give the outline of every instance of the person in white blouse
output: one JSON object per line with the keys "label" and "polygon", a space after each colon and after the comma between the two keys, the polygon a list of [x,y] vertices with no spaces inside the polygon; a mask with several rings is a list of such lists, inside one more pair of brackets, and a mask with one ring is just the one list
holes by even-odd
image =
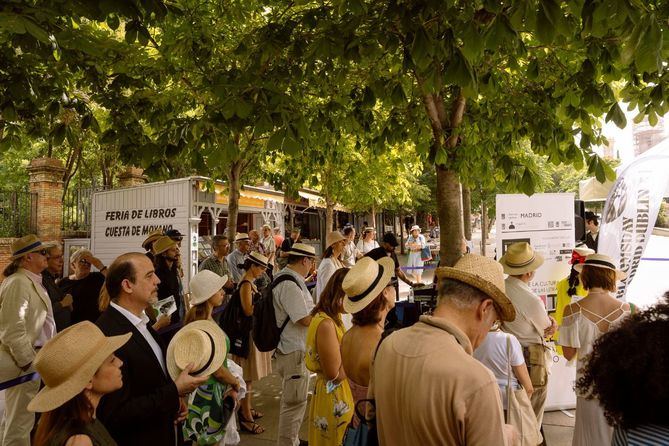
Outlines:
{"label": "person in white blouse", "polygon": [[360,258],[364,255],[358,250],[354,241],[356,233],[355,227],[350,226],[346,226],[343,231],[343,236],[347,239],[342,256],[342,259],[344,266],[349,268],[353,266],[359,258]]}
{"label": "person in white blouse", "polygon": [[320,299],[321,292],[325,289],[327,283],[336,270],[345,267],[341,259],[347,239],[338,231],[332,231],[326,235],[326,248],[317,271],[316,294],[316,301]]}
{"label": "person in white blouse", "polygon": [[357,248],[363,255],[376,248],[380,246],[376,240],[376,230],[371,227],[366,227],[359,241],[358,240]]}
{"label": "person in white blouse", "polygon": [[421,228],[417,225],[413,225],[410,230],[410,234],[407,239],[407,246],[409,250],[409,254],[407,266],[411,268],[410,272],[415,278],[416,282],[421,283],[422,281],[422,277],[424,262],[422,258],[422,251],[427,245],[426,237],[421,234]]}

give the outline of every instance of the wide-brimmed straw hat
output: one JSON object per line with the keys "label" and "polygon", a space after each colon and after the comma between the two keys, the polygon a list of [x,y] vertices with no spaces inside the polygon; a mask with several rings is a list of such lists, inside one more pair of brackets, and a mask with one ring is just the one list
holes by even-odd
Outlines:
{"label": "wide-brimmed straw hat", "polygon": [[294,243],[289,251],[287,251],[287,254],[297,256],[307,257],[311,257],[316,258],[316,252],[313,246],[301,243]]}
{"label": "wide-brimmed straw hat", "polygon": [[505,293],[505,285],[502,265],[492,259],[483,256],[472,254],[464,254],[453,267],[441,267],[437,268],[435,274],[440,279],[445,278],[457,280],[478,289],[490,297],[494,302],[498,311],[500,319],[504,321],[514,321],[516,313],[512,303]]}
{"label": "wide-brimmed straw hat", "polygon": [[365,227],[363,231],[363,235],[365,233],[374,232],[377,230],[373,227]]}
{"label": "wide-brimmed straw hat", "polygon": [[235,243],[245,241],[250,241],[249,235],[246,233],[237,233],[234,240]]}
{"label": "wide-brimmed straw hat", "polygon": [[148,235],[146,239],[142,242],[142,248],[147,249],[148,249],[148,245],[156,241],[156,240],[164,235],[162,229],[157,229],[159,230],[155,230]]}
{"label": "wide-brimmed straw hat", "polygon": [[420,234],[421,230],[420,226],[416,225],[413,225],[410,230],[411,233],[412,231],[417,230]]}
{"label": "wide-brimmed straw hat", "polygon": [[118,336],[106,337],[96,325],[88,321],[83,321],[68,328],[59,333],[41,348],[35,357],[34,365],[45,386],[31,401],[28,405],[28,410],[35,412],[45,412],[53,410],[62,405],[83,391],[94,375],[107,358],[127,342],[133,334],[129,333]]}
{"label": "wide-brimmed straw hat", "polygon": [[530,244],[526,242],[518,242],[509,245],[505,254],[500,258],[499,262],[503,267],[504,273],[511,275],[520,275],[534,271],[540,267],[545,262],[542,256],[534,250]]}
{"label": "wide-brimmed straw hat", "polygon": [[346,295],[343,304],[345,311],[352,314],[361,311],[371,303],[390,283],[395,271],[395,267],[394,262],[391,257],[384,257],[377,261],[369,257],[363,257],[348,271],[342,283],[342,287]]}
{"label": "wide-brimmed straw hat", "polygon": [[162,253],[166,251],[172,247],[176,247],[177,245],[176,241],[171,238],[167,236],[162,236],[156,240],[153,245],[152,249],[154,254],[157,255]]}
{"label": "wide-brimmed straw hat", "polygon": [[257,252],[251,252],[246,258],[253,263],[259,266],[261,266],[267,268],[269,263],[269,259],[265,256]]}
{"label": "wide-brimmed straw hat", "polygon": [[614,263],[612,258],[603,254],[596,254],[598,253],[587,256],[585,262],[574,266],[574,269],[580,273],[585,266],[592,267],[603,268],[612,270],[616,272],[616,280],[622,280],[626,278],[627,274],[623,271],[617,268]]}
{"label": "wide-brimmed straw hat", "polygon": [[194,275],[189,283],[190,293],[190,301],[191,305],[197,305],[207,301],[210,298],[223,287],[228,280],[228,276],[226,275],[220,276],[215,272],[208,270],[202,270]]}
{"label": "wide-brimmed straw hat", "polygon": [[167,349],[167,367],[169,375],[175,380],[187,365],[192,363],[194,365],[189,375],[196,376],[208,376],[220,368],[223,364],[227,355],[226,344],[226,336],[222,329],[212,320],[200,320],[189,323],[176,333],[170,342]]}
{"label": "wide-brimmed straw hat", "polygon": [[11,260],[15,260],[33,252],[38,251],[45,248],[45,247],[41,241],[35,234],[30,234],[25,236],[14,241],[11,246],[12,253]]}
{"label": "wide-brimmed straw hat", "polygon": [[328,233],[326,237],[326,248],[330,247],[336,243],[347,239],[338,231],[333,231],[329,233]]}

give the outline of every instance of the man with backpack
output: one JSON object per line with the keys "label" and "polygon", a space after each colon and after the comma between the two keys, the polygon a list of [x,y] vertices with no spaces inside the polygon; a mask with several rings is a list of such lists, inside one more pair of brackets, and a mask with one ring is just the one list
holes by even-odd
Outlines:
{"label": "man with backpack", "polygon": [[283,393],[281,397],[277,446],[298,446],[307,442],[299,439],[299,431],[307,405],[307,396],[310,374],[305,365],[305,358],[307,330],[312,318],[310,314],[314,306],[313,300],[305,282],[305,278],[314,265],[316,256],[315,249],[311,246],[300,243],[294,243],[287,252],[287,267],[280,271],[275,278],[275,283],[284,275],[290,275],[294,280],[284,280],[273,287],[273,300],[277,327],[282,328],[276,352],[276,361],[277,371],[281,377]]}

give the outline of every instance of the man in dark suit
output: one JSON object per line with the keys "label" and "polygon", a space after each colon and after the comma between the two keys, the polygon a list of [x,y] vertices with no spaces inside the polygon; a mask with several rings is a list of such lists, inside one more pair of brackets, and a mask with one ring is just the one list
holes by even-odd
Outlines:
{"label": "man in dark suit", "polygon": [[106,281],[106,287],[111,299],[110,305],[96,323],[106,336],[113,336],[132,332],[132,338],[115,353],[123,362],[122,371],[123,385],[121,389],[103,397],[97,409],[97,415],[119,445],[129,446],[160,445],[175,445],[184,443],[178,422],[184,421],[188,408],[181,398],[196,389],[207,377],[197,378],[189,375],[191,367],[187,367],[173,382],[166,370],[164,346],[158,335],[150,326],[144,311],[156,297],[159,280],[149,259],[141,253],[129,253],[119,257],[110,265]]}

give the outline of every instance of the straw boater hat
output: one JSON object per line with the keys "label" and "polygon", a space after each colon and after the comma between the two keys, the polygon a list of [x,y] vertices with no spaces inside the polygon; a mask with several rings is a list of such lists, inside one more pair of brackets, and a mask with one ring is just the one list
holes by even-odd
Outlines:
{"label": "straw boater hat", "polygon": [[37,354],[34,361],[34,365],[45,386],[32,400],[28,405],[28,410],[35,412],[46,412],[55,409],[70,400],[83,391],[94,375],[107,358],[127,342],[133,334],[129,333],[118,336],[106,337],[96,325],[88,321],[84,321],[70,327],[59,333],[49,341],[45,345]]}
{"label": "straw boater hat", "polygon": [[416,230],[420,233],[421,232],[421,228],[417,225],[413,225],[410,230],[410,232],[414,232],[412,231]]}
{"label": "straw boater hat", "polygon": [[333,231],[329,233],[328,233],[326,237],[326,248],[328,248],[340,241],[346,240],[346,238],[338,231]]}
{"label": "straw boater hat", "polygon": [[497,262],[487,257],[473,254],[465,254],[460,259],[453,267],[440,267],[436,269],[436,274],[439,279],[445,278],[452,279],[462,282],[476,288],[489,296],[495,303],[501,320],[506,321],[514,321],[516,313],[512,303],[506,295],[504,278],[502,266]]}
{"label": "straw boater hat", "polygon": [[503,267],[504,273],[511,275],[520,275],[537,270],[542,265],[544,261],[543,257],[533,249],[529,243],[525,242],[520,242],[509,245],[506,252],[499,261]]}
{"label": "straw boater hat", "polygon": [[372,232],[376,231],[374,227],[366,227],[365,229],[364,227],[363,234],[366,233]]}
{"label": "straw boater hat", "polygon": [[194,275],[189,283],[190,291],[190,301],[191,305],[196,305],[205,302],[223,287],[228,280],[228,275],[220,276],[211,270],[202,270]]}
{"label": "straw boater hat", "polygon": [[154,242],[158,239],[163,236],[163,232],[161,228],[150,233],[147,237],[142,243],[142,248],[147,249],[148,249],[148,245]]}
{"label": "straw boater hat", "polygon": [[167,236],[162,236],[156,240],[153,245],[153,252],[155,256],[162,253],[173,247],[177,246],[177,244],[174,240]]}
{"label": "straw boater hat", "polygon": [[343,305],[345,311],[352,314],[361,311],[377,298],[386,286],[388,286],[394,274],[395,267],[392,258],[388,257],[384,257],[377,261],[369,257],[363,257],[348,271],[342,283],[342,287],[346,295]]}
{"label": "straw boater hat", "polygon": [[34,252],[39,251],[45,248],[43,244],[37,236],[33,234],[28,235],[14,241],[11,246],[12,252],[11,260],[15,260],[20,258],[27,254]]}
{"label": "straw boater hat", "polygon": [[186,366],[192,362],[193,368],[189,374],[193,376],[208,376],[220,368],[226,359],[226,336],[222,329],[212,320],[199,320],[187,324],[174,335],[167,348],[167,368],[170,376],[175,380]]}
{"label": "straw boater hat", "polygon": [[252,252],[245,258],[251,261],[253,263],[260,266],[267,268],[269,259],[265,256],[257,252]]}
{"label": "straw boater hat", "polygon": [[237,233],[234,240],[235,243],[243,241],[249,241],[250,239],[247,233]]}
{"label": "straw boater hat", "polygon": [[601,254],[592,254],[586,257],[585,263],[576,265],[575,264],[574,269],[580,273],[583,269],[584,266],[602,268],[608,269],[612,270],[616,272],[616,280],[621,280],[626,279],[627,275],[624,271],[617,269],[613,261],[613,259],[608,256]]}
{"label": "straw boater hat", "polygon": [[582,246],[584,247],[578,246],[580,247],[575,247],[572,251],[572,256],[568,263],[573,265],[578,264],[584,262],[586,257],[590,255],[595,253],[595,251],[589,248]]}
{"label": "straw boater hat", "polygon": [[311,257],[316,258],[316,252],[313,246],[301,243],[294,243],[289,251],[285,252],[289,255],[301,256],[306,257]]}

